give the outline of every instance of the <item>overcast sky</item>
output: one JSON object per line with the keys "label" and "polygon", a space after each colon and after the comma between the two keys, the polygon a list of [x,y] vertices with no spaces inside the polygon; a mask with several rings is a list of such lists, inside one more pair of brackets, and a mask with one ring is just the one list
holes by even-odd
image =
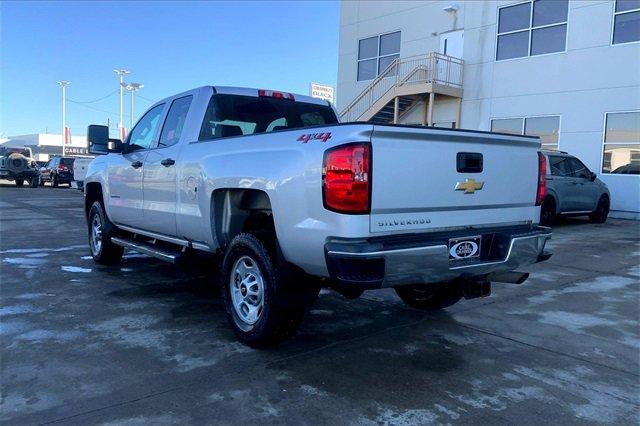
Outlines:
{"label": "overcast sky", "polygon": [[[203,85],[227,85],[273,89],[308,94],[310,81],[335,85],[338,55],[339,3],[326,1],[272,2],[160,2],[0,2],[1,95],[0,136],[43,132],[61,133],[61,92],[56,80],[70,80],[68,89],[67,122],[72,134],[84,135],[88,124],[110,121],[114,127],[119,119],[118,82],[113,69],[123,67],[132,71],[126,80],[145,84],[136,100],[135,116],[139,117],[151,102],[176,93]],[[129,123],[129,99],[125,98],[125,125]]]}

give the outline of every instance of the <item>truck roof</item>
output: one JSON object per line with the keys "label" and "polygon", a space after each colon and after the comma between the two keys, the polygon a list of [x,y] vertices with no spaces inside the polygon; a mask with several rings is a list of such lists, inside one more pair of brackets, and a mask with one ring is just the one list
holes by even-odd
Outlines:
{"label": "truck roof", "polygon": [[[264,89],[248,88],[225,86],[212,86],[215,92],[219,94],[226,94],[259,97],[258,90],[266,90]],[[294,96],[295,101],[315,104],[319,105],[330,106],[329,102],[325,100],[295,93],[285,92],[281,93],[288,93]],[[272,92],[278,92],[278,90],[266,89],[267,91]]]}

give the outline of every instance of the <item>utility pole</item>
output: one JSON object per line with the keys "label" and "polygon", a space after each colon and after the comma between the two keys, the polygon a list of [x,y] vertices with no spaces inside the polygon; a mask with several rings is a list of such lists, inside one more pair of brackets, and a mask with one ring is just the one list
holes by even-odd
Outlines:
{"label": "utility pole", "polygon": [[61,86],[62,90],[62,154],[64,157],[68,137],[68,133],[66,123],[66,88],[71,82],[63,80],[56,82]]}
{"label": "utility pole", "polygon": [[113,71],[119,76],[120,88],[120,115],[118,127],[119,127],[119,135],[121,140],[124,140],[125,134],[124,130],[123,115],[123,108],[124,86],[124,76],[130,72],[123,68]]}
{"label": "utility pole", "polygon": [[134,123],[134,92],[144,87],[144,85],[139,83],[120,83],[125,86],[123,87],[130,93],[131,103],[131,115],[130,120],[131,118],[130,131],[133,127]]}

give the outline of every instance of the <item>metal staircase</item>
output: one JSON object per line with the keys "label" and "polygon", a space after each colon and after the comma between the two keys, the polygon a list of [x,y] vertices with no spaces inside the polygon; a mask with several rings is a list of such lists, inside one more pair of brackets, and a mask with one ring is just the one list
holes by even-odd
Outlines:
{"label": "metal staircase", "polygon": [[463,65],[463,60],[434,52],[427,55],[396,59],[353,100],[340,114],[341,121],[345,122],[354,121],[366,121],[390,123],[397,123],[403,114],[410,110],[417,102],[424,100],[427,107],[422,123],[432,125],[432,113],[436,94],[462,99]]}

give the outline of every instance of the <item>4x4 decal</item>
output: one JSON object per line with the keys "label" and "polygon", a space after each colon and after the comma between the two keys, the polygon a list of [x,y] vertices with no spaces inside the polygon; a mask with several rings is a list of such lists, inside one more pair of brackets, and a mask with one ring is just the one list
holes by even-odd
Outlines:
{"label": "4x4 decal", "polygon": [[322,133],[318,133],[304,134],[300,136],[297,140],[303,143],[307,143],[312,140],[320,140],[323,142],[327,142],[331,137],[331,132],[324,132]]}

